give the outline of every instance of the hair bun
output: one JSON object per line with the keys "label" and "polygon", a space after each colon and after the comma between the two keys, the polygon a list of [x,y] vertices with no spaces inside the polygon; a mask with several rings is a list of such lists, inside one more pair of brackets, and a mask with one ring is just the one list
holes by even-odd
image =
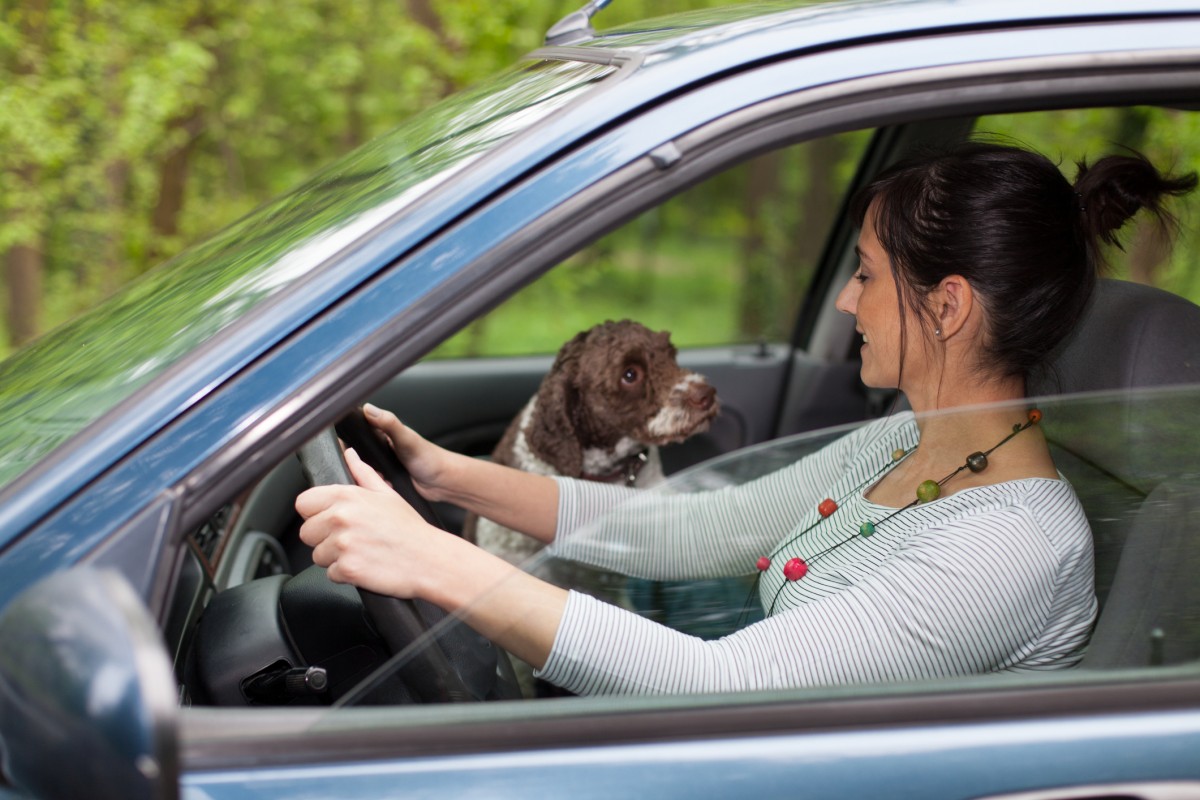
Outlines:
{"label": "hair bun", "polygon": [[1142,208],[1149,209],[1162,224],[1173,229],[1177,221],[1162,205],[1164,197],[1186,194],[1197,185],[1196,173],[1179,176],[1164,175],[1141,154],[1132,151],[1128,154],[1105,156],[1090,167],[1084,160],[1077,163],[1078,171],[1074,185],[1088,238],[1119,246],[1117,231]]}

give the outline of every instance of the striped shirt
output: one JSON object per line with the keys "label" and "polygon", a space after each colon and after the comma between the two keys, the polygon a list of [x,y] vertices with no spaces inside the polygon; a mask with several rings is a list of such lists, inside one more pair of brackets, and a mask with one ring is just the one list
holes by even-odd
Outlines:
{"label": "striped shirt", "polygon": [[[880,520],[895,510],[874,504],[863,496],[895,449],[914,447],[919,433],[911,413],[871,423],[789,466],[743,485],[690,494],[629,490],[616,486],[559,478],[558,536],[549,551],[555,556],[649,579],[676,580],[753,573],[758,557],[772,553],[772,566],[758,583],[767,618],[714,642],[688,636],[577,592],[571,592],[548,661],[537,675],[578,694],[711,692],[918,679],[1001,671],[1039,670],[1070,666],[1080,659],[1096,614],[1092,539],[1087,520],[1071,486],[1064,479],[1032,478],[967,489],[907,510],[880,524],[869,538],[855,535],[862,520]],[[780,567],[792,556],[810,561],[810,572],[799,582],[786,582]],[[820,525],[816,506],[825,497],[837,499],[840,509]]]}

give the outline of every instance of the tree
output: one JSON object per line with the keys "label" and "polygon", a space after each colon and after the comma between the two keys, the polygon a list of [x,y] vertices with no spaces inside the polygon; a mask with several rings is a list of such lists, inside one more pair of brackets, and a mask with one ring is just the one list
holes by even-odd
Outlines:
{"label": "tree", "polygon": [[[37,199],[40,180],[45,162],[53,159],[53,152],[38,148],[35,140],[17,135],[20,126],[9,124],[2,129],[7,135],[0,137],[0,144],[4,144],[2,189],[6,223],[0,231],[0,249],[4,250],[5,280],[8,288],[5,321],[9,340],[20,345],[34,337],[39,327],[44,257],[42,218],[44,207]],[[36,107],[38,90],[47,67],[40,56],[47,41],[48,26],[48,0],[37,0],[7,14],[2,62],[12,78],[0,96],[0,105],[15,110],[25,110],[30,117],[40,116]]]}

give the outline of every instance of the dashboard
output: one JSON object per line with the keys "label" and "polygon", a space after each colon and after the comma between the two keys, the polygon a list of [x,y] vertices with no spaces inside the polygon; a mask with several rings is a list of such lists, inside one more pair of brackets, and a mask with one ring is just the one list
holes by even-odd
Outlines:
{"label": "dashboard", "polygon": [[298,461],[289,457],[248,491],[218,509],[197,528],[187,533],[175,573],[176,577],[163,628],[165,640],[171,649],[181,705],[206,704],[214,699],[200,687],[205,682],[198,672],[197,635],[202,620],[214,597],[231,589],[275,577],[282,579],[300,572],[312,564],[310,551],[298,538],[300,519],[294,508],[295,497],[308,486]]}

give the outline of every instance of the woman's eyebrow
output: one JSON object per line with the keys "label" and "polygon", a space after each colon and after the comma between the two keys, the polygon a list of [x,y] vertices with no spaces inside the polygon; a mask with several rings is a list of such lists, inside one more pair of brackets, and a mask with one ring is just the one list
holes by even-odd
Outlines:
{"label": "woman's eyebrow", "polygon": [[857,258],[860,262],[866,260],[864,253],[857,244],[854,247],[854,252]]}

